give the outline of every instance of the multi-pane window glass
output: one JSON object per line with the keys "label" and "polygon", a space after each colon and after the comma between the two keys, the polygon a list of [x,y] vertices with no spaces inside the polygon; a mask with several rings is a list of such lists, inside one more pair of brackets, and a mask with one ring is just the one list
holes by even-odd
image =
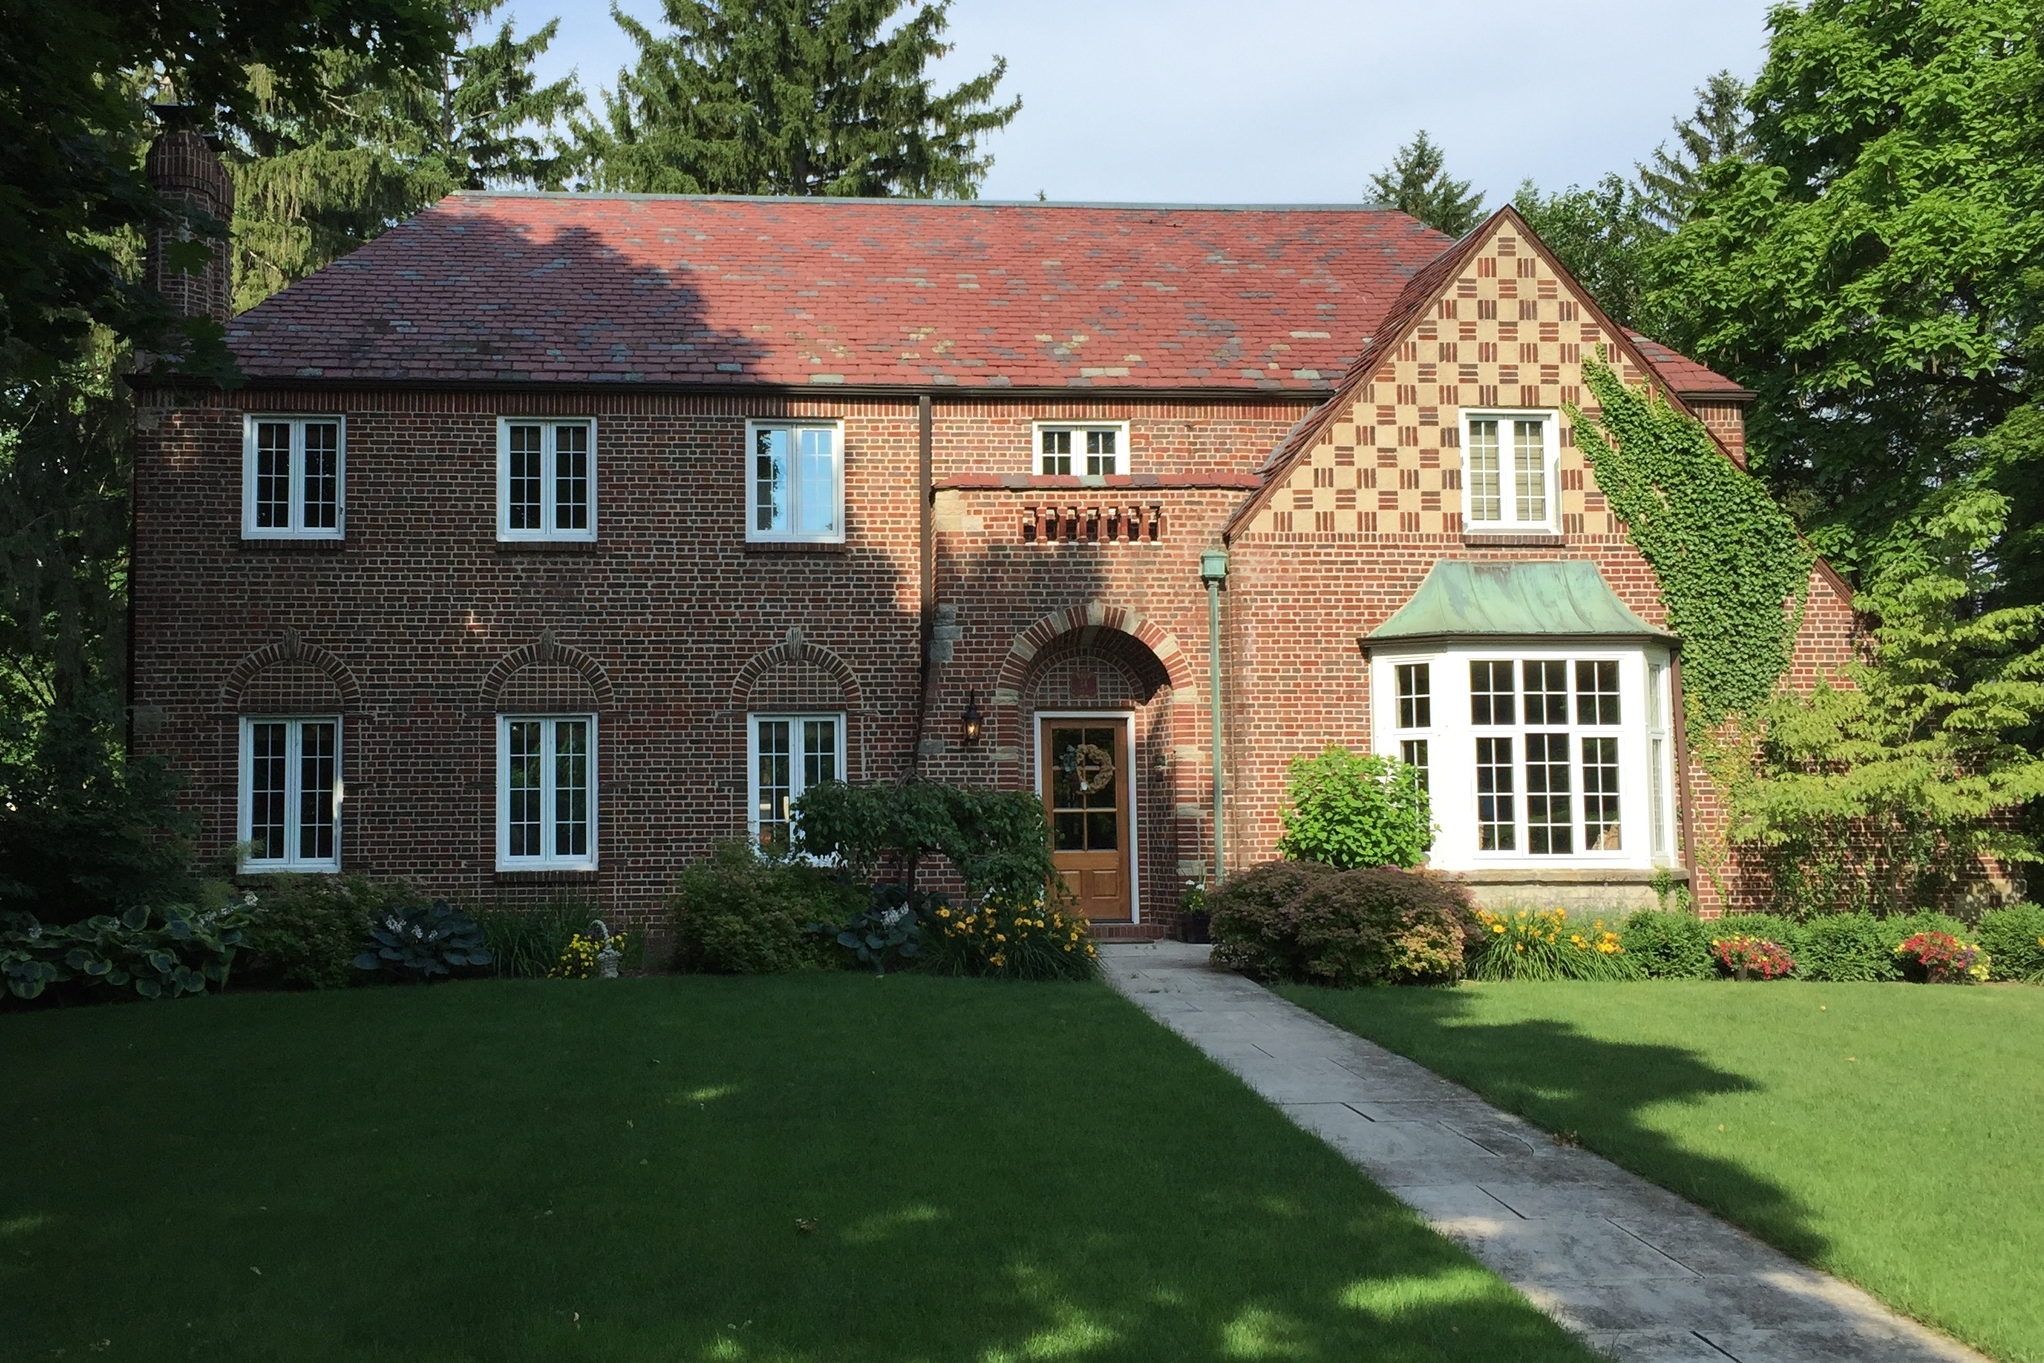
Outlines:
{"label": "multi-pane window glass", "polygon": [[1124,432],[1117,426],[1100,428],[1039,428],[1039,472],[1046,475],[1060,476],[1078,473],[1088,476],[1110,476],[1124,471],[1118,463]]}
{"label": "multi-pane window glass", "polygon": [[340,786],[339,720],[327,717],[306,719],[251,719],[244,721],[242,767],[243,841],[249,848],[246,866],[253,870],[338,870],[337,816]]}
{"label": "multi-pane window glass", "polygon": [[1668,803],[1665,782],[1668,751],[1667,719],[1663,704],[1666,670],[1661,664],[1650,664],[1647,670],[1648,684],[1647,707],[1649,769],[1648,778],[1649,800],[1650,850],[1657,860],[1666,856],[1668,849]]}
{"label": "multi-pane window glass", "polygon": [[749,536],[754,539],[835,541],[842,538],[841,494],[842,490],[839,432],[835,425],[752,425],[751,469],[748,482],[750,507]]}
{"label": "multi-pane window glass", "polygon": [[1516,710],[1512,663],[1508,661],[1474,661],[1470,664],[1471,722],[1477,725],[1509,725],[1514,723]]}
{"label": "multi-pane window glass", "polygon": [[1621,851],[1619,792],[1618,743],[1614,736],[1584,736],[1581,740],[1581,762],[1583,793],[1583,829],[1585,851]]}
{"label": "multi-pane window glass", "polygon": [[752,820],[758,843],[764,849],[786,849],[793,833],[794,805],[809,787],[841,778],[843,718],[839,715],[753,716]]}
{"label": "multi-pane window glass", "polygon": [[1568,724],[1569,696],[1566,664],[1559,661],[1526,660],[1522,666],[1524,683],[1525,721],[1528,725]]}
{"label": "multi-pane window glass", "polygon": [[[1622,715],[1618,660],[1519,659],[1470,662],[1470,719],[1477,729],[1512,728],[1515,737],[1476,737],[1479,851],[1520,851],[1544,857],[1622,850],[1618,736],[1579,731],[1617,728]],[[1400,727],[1406,727],[1407,674],[1425,664],[1396,664]],[[1511,763],[1515,739],[1520,762]],[[1663,760],[1657,747],[1651,760]]]}
{"label": "multi-pane window glass", "polygon": [[594,719],[586,716],[505,716],[500,720],[502,829],[500,863],[507,867],[588,867],[594,865]]}
{"label": "multi-pane window glass", "polygon": [[586,421],[542,421],[506,420],[502,426],[500,495],[501,505],[500,535],[513,539],[544,538],[589,539],[594,533],[594,477],[591,424]]}
{"label": "multi-pane window glass", "polygon": [[341,534],[343,471],[342,422],[334,418],[253,417],[250,421],[245,458],[244,533],[249,536],[335,538]]}
{"label": "multi-pane window glass", "polygon": [[1465,519],[1468,524],[1492,528],[1517,527],[1551,528],[1553,522],[1548,449],[1550,418],[1540,416],[1524,418],[1471,417],[1464,438]]}
{"label": "multi-pane window glass", "polygon": [[1430,789],[1429,740],[1423,739],[1405,739],[1400,741],[1400,755],[1402,762],[1417,769],[1419,785],[1423,789]]}
{"label": "multi-pane window glass", "polygon": [[1516,849],[1516,826],[1514,800],[1513,740],[1508,737],[1484,737],[1475,739],[1478,845],[1481,851],[1511,851]]}
{"label": "multi-pane window glass", "polygon": [[1615,660],[1577,661],[1575,665],[1577,705],[1577,723],[1581,725],[1615,725],[1620,723],[1619,680],[1619,666]]}
{"label": "multi-pane window glass", "polygon": [[1431,681],[1429,664],[1399,664],[1395,672],[1398,696],[1398,725],[1402,728],[1430,728],[1432,723],[1431,714]]}
{"label": "multi-pane window glass", "polygon": [[1525,737],[1527,850],[1534,855],[1564,855],[1573,852],[1569,736],[1565,733],[1528,733]]}

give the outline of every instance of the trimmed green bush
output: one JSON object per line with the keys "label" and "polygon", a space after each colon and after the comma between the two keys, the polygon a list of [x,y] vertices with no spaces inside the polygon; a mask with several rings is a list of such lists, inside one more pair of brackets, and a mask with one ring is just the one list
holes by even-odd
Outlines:
{"label": "trimmed green bush", "polygon": [[338,876],[279,874],[244,880],[254,898],[245,932],[247,958],[236,972],[237,985],[319,989],[344,987],[364,981],[353,963],[369,937],[372,924],[418,900],[404,884],[375,885],[360,875]]}
{"label": "trimmed green bush", "polygon": [[741,840],[720,844],[710,857],[682,870],[670,910],[678,969],[698,973],[761,974],[837,965],[835,943],[809,930],[816,923],[842,923],[866,907],[866,892],[817,867],[800,861],[765,857]]}
{"label": "trimmed green bush", "polygon": [[1788,945],[1796,961],[1796,976],[1801,979],[1838,982],[1866,982],[1892,980],[1900,977],[1892,945],[1881,920],[1865,912],[1822,914],[1801,924]]}
{"label": "trimmed green bush", "polygon": [[797,851],[833,862],[859,881],[869,880],[884,861],[894,861],[905,881],[912,881],[917,863],[934,854],[945,856],[965,883],[971,902],[990,894],[1020,905],[1061,887],[1049,850],[1049,832],[1041,799],[1031,791],[958,786],[922,781],[895,784],[820,783],[807,789],[795,805]]}
{"label": "trimmed green bush", "polygon": [[1277,850],[1287,860],[1322,863],[1340,869],[1386,866],[1412,868],[1424,861],[1434,837],[1430,806],[1418,769],[1392,758],[1355,752],[1331,743],[1318,756],[1294,758],[1290,765],[1287,798]]}
{"label": "trimmed green bush", "polygon": [[1464,940],[1470,930],[1471,909],[1459,887],[1425,875],[1383,866],[1342,869],[1307,860],[1269,863],[1233,877],[1208,899],[1216,963],[1263,977],[1346,987],[1382,983],[1451,983],[1462,977]]}
{"label": "trimmed green bush", "polygon": [[1635,911],[1626,921],[1620,941],[1640,974],[1647,978],[1700,979],[1713,977],[1715,970],[1711,955],[1712,926],[1688,912],[1656,910]]}
{"label": "trimmed green bush", "polygon": [[1992,980],[2023,980],[2044,984],[2044,906],[2025,903],[1989,911],[1982,916],[1976,930],[1979,943],[1990,959]]}

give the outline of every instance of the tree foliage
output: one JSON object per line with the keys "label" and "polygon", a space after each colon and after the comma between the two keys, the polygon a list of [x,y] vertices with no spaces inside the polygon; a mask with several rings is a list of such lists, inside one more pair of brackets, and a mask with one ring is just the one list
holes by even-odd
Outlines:
{"label": "tree foliage", "polygon": [[1688,219],[1703,191],[1705,170],[1719,163],[1749,155],[1753,145],[1750,114],[1746,107],[1747,87],[1728,70],[1721,70],[1696,90],[1697,106],[1691,117],[1674,123],[1676,149],[1663,144],[1636,170],[1647,217],[1659,227],[1672,231]]}
{"label": "tree foliage", "polygon": [[1410,869],[1424,861],[1435,834],[1427,791],[1419,769],[1389,757],[1356,753],[1332,743],[1317,755],[1295,757],[1290,764],[1286,806],[1281,814],[1282,832],[1276,849],[1281,857],[1342,868],[1391,866]]}
{"label": "tree foliage", "polygon": [[1971,487],[1947,494],[1892,532],[1858,604],[1877,619],[1873,661],[1849,667],[1846,686],[1821,685],[1809,696],[1779,695],[1769,704],[1750,779],[1734,790],[1735,836],[1763,846],[1784,908],[1892,911],[1937,904],[1951,897],[1980,853],[2016,861],[2043,860],[2036,837],[2021,826],[2017,812],[2044,793],[2044,762],[2020,740],[2044,715],[2044,607],[2028,605],[1978,611],[1984,551],[2002,532],[2008,501],[1995,492]]}
{"label": "tree foliage", "polygon": [[450,9],[457,47],[426,66],[398,69],[358,52],[334,48],[318,54],[312,99],[283,86],[268,67],[251,70],[252,106],[233,130],[232,166],[238,195],[235,219],[236,308],[242,310],[364,244],[405,218],[454,190],[515,187],[561,189],[579,164],[566,135],[566,120],[583,102],[572,77],[541,86],[532,68],[559,30],[555,19],[521,41],[507,19],[487,41],[470,42],[479,24],[500,9],[504,0],[455,0]]}
{"label": "tree foliage", "polygon": [[1453,237],[1461,237],[1476,225],[1481,215],[1482,197],[1471,190],[1470,182],[1451,178],[1445,170],[1445,154],[1422,128],[1411,141],[1399,149],[1390,165],[1370,177],[1370,183],[1380,200]]}
{"label": "tree foliage", "polygon": [[924,71],[930,61],[945,54],[949,0],[923,4],[883,36],[903,0],[664,0],[665,34],[660,35],[613,7],[612,14],[638,47],[638,60],[604,96],[604,118],[577,124],[595,188],[641,192],[972,198],[992,163],[980,143],[1015,117],[1021,102],[994,103],[1006,65],[998,56],[990,69],[941,94]]}
{"label": "tree foliage", "polygon": [[1847,569],[1861,569],[1935,493],[1969,479],[1997,487],[2009,497],[2009,528],[1984,550],[2003,572],[1990,587],[2030,602],[2044,594],[2044,564],[2037,539],[2044,489],[2034,471],[2044,455],[2044,424],[2036,421],[2039,301],[2044,291],[2044,166],[2037,115],[2043,82],[2037,0],[1927,0],[1909,4],[1819,0],[1773,10],[1768,60],[1752,92],[1751,151],[1705,169],[1693,212],[1661,255],[1657,306],[1684,325],[1669,339],[1758,392],[1748,434],[1755,467],[1787,492],[1820,549]]}

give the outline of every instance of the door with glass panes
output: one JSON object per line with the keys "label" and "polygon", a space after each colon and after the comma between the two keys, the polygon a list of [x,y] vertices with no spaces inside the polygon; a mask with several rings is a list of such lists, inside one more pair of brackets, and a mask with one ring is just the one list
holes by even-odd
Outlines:
{"label": "door with glass panes", "polygon": [[1041,718],[1038,749],[1041,768],[1041,787],[1051,830],[1053,861],[1074,899],[1077,913],[1090,920],[1130,921],[1133,903],[1128,722],[1124,717]]}

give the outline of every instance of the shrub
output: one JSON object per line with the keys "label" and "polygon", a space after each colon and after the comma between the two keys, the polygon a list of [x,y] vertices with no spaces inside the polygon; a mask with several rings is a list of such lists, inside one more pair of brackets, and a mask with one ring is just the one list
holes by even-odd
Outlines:
{"label": "shrub", "polygon": [[1434,838],[1430,807],[1418,769],[1397,760],[1373,754],[1358,754],[1332,743],[1316,756],[1294,758],[1290,765],[1287,799],[1277,851],[1288,860],[1319,862],[1340,869],[1383,866],[1410,868],[1423,862]]}
{"label": "shrub", "polygon": [[2044,905],[2019,904],[1987,912],[1980,920],[1977,931],[1980,946],[1990,955],[1995,978],[2044,983]]}
{"label": "shrub", "polygon": [[1470,973],[1483,980],[1615,980],[1639,977],[1639,968],[1626,952],[1621,935],[1600,918],[1587,922],[1572,920],[1565,909],[1556,908],[1543,910],[1520,910],[1509,914],[1475,910],[1481,938]]}
{"label": "shrub", "polygon": [[1897,979],[1897,967],[1893,950],[1881,920],[1865,912],[1822,914],[1803,923],[1789,942],[1799,979],[1839,982],[1867,982]]}
{"label": "shrub", "polygon": [[1968,943],[1948,932],[1927,931],[1911,935],[1894,949],[1895,956],[1900,960],[1905,977],[1918,983],[1972,983],[1987,980],[1990,972],[1990,960],[1976,945]]}
{"label": "shrub", "polygon": [[143,906],[131,907],[119,916],[96,915],[71,925],[44,925],[25,913],[0,914],[0,975],[10,996],[26,1000],[38,998],[49,986],[74,982],[125,989],[151,1000],[200,992],[226,983],[247,921],[245,904],[233,903],[204,911],[185,906],[155,911]]}
{"label": "shrub", "polygon": [[922,953],[923,923],[949,904],[943,896],[929,896],[896,884],[874,885],[871,900],[865,907],[844,922],[812,924],[809,930],[841,949],[847,964],[867,965],[877,974],[884,974],[889,965],[911,965]]}
{"label": "shrub", "polygon": [[402,886],[376,886],[359,876],[289,875],[264,876],[257,888],[248,891],[249,925],[245,932],[249,958],[239,974],[243,983],[318,989],[343,987],[361,981],[355,962],[373,923],[416,899]]}
{"label": "shrub", "polygon": [[1710,978],[1715,972],[1711,954],[1711,927],[1688,912],[1656,910],[1638,910],[1628,918],[1620,941],[1640,976],[1659,979],[1670,978],[1693,979]]}
{"label": "shrub", "polygon": [[1216,963],[1264,977],[1343,986],[1379,983],[1451,983],[1461,977],[1470,910],[1462,891],[1443,881],[1391,867],[1337,868],[1311,861],[1273,862],[1231,878],[1207,899]]}
{"label": "shrub", "polygon": [[956,908],[940,902],[930,911],[927,944],[928,967],[937,973],[1029,980],[1092,979],[1097,973],[1097,951],[1089,937],[1085,920],[1067,916],[1038,896],[1017,902],[994,894],[975,907]]}
{"label": "shrub", "polygon": [[684,971],[725,974],[764,974],[831,965],[831,946],[808,930],[813,923],[848,918],[862,906],[863,892],[818,867],[796,860],[762,855],[742,840],[720,844],[709,857],[682,870],[670,910],[678,967]]}
{"label": "shrub", "polygon": [[1045,886],[1059,883],[1051,857],[1042,800],[1032,792],[952,786],[922,781],[886,785],[827,782],[808,788],[795,806],[797,849],[806,855],[833,861],[855,879],[865,882],[884,861],[893,860],[911,885],[917,864],[934,853],[950,859],[974,902],[989,892],[1019,902],[1041,895]]}
{"label": "shrub", "polygon": [[355,958],[356,969],[427,983],[461,971],[488,966],[492,961],[479,926],[466,914],[438,899],[429,904],[394,907],[369,926],[370,941]]}
{"label": "shrub", "polygon": [[492,909],[475,915],[492,958],[491,973],[502,978],[546,978],[558,967],[571,941],[599,916],[597,904],[581,897],[562,897],[535,909]]}
{"label": "shrub", "polygon": [[1773,940],[1741,934],[1712,940],[1714,957],[1725,974],[1743,977],[1757,976],[1764,980],[1782,979],[1795,971],[1796,963],[1788,951]]}

